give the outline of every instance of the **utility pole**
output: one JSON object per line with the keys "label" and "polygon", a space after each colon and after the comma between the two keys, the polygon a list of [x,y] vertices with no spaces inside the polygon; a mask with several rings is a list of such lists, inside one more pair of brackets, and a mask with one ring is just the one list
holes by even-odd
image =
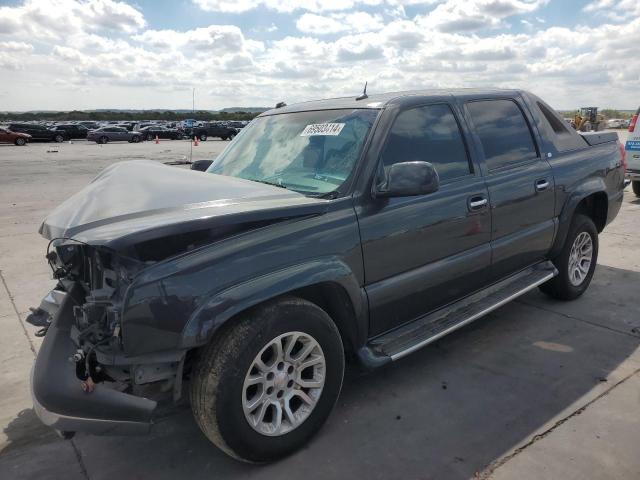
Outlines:
{"label": "utility pole", "polygon": [[[195,117],[195,87],[193,87],[192,90],[192,117]],[[193,149],[193,144],[194,138],[190,138],[190,154],[189,163],[193,163],[192,157]],[[193,131],[193,125],[192,127],[192,133]]]}

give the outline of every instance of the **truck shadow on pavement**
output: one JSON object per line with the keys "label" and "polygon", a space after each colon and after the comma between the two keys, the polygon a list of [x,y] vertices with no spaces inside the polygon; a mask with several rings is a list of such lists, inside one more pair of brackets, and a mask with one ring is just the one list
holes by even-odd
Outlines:
{"label": "truck shadow on pavement", "polygon": [[[273,465],[255,466],[234,461],[212,446],[200,431],[186,408],[160,420],[149,437],[95,437],[79,435],[74,440],[89,478],[285,478],[379,478],[384,479],[469,478],[559,420],[566,417],[640,366],[640,319],[635,301],[640,288],[640,272],[599,266],[591,287],[581,299],[567,303],[552,301],[536,291],[399,362],[366,374],[353,365],[348,369],[339,402],[327,424],[310,444],[294,455]],[[24,445],[24,430],[38,419],[27,409],[4,432],[17,443],[8,450],[14,452]],[[40,436],[42,431],[35,427],[33,435]],[[37,455],[39,450],[30,448],[31,455]]]}

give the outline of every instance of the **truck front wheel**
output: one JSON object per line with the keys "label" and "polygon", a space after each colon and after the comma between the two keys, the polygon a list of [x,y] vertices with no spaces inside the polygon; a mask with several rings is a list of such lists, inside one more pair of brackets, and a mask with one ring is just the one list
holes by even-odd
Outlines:
{"label": "truck front wheel", "polygon": [[201,133],[200,135],[199,133],[199,140],[203,142],[207,140],[207,135],[205,133]]}
{"label": "truck front wheel", "polygon": [[541,290],[552,297],[562,300],[572,300],[582,295],[589,286],[596,267],[598,251],[598,233],[592,218],[582,214],[576,214],[572,222],[565,243],[559,255],[553,261],[559,273],[556,277],[540,286]]}
{"label": "truck front wheel", "polygon": [[640,181],[633,181],[632,184],[632,189],[634,193],[637,197],[640,197]]}
{"label": "truck front wheel", "polygon": [[214,444],[233,457],[247,462],[267,462],[286,456],[301,447],[316,433],[326,420],[335,404],[341,388],[344,370],[344,353],[340,334],[329,316],[317,305],[296,297],[286,297],[251,309],[216,332],[214,339],[202,352],[191,385],[191,403],[195,419],[203,432]]}

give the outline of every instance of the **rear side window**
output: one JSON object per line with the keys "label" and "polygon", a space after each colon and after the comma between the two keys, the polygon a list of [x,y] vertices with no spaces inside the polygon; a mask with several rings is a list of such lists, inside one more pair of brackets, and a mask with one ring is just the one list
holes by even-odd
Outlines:
{"label": "rear side window", "polygon": [[477,133],[483,148],[487,167],[492,170],[534,159],[538,156],[531,132],[523,113],[515,102],[511,100],[484,100],[469,102],[467,106]]}
{"label": "rear side window", "polygon": [[560,135],[568,133],[568,126],[565,121],[555,116],[555,115],[550,109],[540,102],[537,102],[537,105],[549,125],[555,133]]}
{"label": "rear side window", "polygon": [[548,137],[551,142],[558,152],[562,152],[584,148],[587,144],[583,137],[576,132],[571,126],[550,107],[538,99],[535,103],[541,114],[541,121],[543,129],[545,132],[545,137]]}
{"label": "rear side window", "polygon": [[419,161],[430,162],[435,168],[442,182],[471,174],[468,157],[464,142],[457,122],[450,107],[444,103],[415,108],[400,113],[395,120],[388,137],[382,156],[383,165],[386,171],[392,164],[400,162]]}

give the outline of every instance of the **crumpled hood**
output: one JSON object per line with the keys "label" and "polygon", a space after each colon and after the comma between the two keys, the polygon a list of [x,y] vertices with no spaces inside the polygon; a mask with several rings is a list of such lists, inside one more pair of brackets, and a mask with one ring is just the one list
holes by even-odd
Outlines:
{"label": "crumpled hood", "polygon": [[93,244],[116,247],[135,242],[193,230],[199,228],[209,228],[231,222],[260,221],[278,218],[285,218],[322,213],[328,201],[308,197],[282,188],[236,178],[171,167],[152,161],[129,161],[115,164],[105,169],[87,186],[61,204],[46,217],[38,231],[48,239],[66,237]]}

